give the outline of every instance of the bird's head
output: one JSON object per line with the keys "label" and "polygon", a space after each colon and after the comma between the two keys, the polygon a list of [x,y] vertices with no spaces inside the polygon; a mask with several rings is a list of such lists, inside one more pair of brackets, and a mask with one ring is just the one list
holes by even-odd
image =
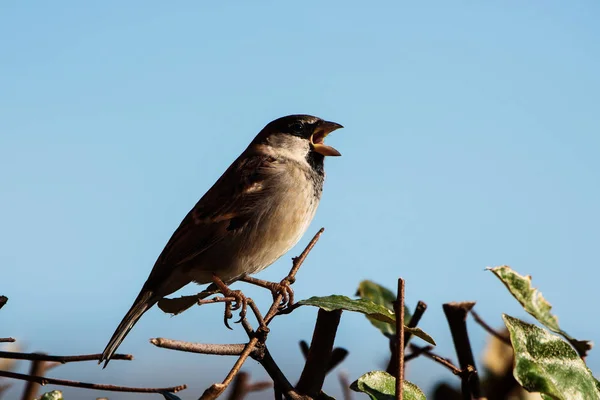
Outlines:
{"label": "bird's head", "polygon": [[324,143],[326,136],[343,126],[337,123],[323,120],[317,117],[309,115],[290,115],[275,120],[266,125],[252,143],[270,146],[272,150],[280,155],[293,159],[305,159],[317,157],[322,159],[325,156],[341,156],[340,152],[334,148]]}

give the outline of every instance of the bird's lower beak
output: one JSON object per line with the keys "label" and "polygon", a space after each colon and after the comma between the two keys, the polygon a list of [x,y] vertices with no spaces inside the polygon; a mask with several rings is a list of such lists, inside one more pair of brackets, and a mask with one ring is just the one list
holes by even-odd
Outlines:
{"label": "bird's lower beak", "polygon": [[316,127],[314,132],[311,138],[311,143],[313,147],[314,151],[325,156],[341,156],[341,153],[334,148],[330,146],[324,144],[325,137],[335,130],[342,128],[344,127],[336,122],[323,121]]}

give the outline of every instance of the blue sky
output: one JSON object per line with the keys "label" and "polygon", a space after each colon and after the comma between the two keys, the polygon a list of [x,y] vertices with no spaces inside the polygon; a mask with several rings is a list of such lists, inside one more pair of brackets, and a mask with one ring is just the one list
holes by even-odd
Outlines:
{"label": "blue sky", "polygon": [[[399,275],[407,280],[407,304],[423,300],[430,305],[421,325],[438,341],[438,353],[456,358],[441,306],[446,301],[476,300],[479,313],[492,325],[501,326],[501,312],[528,318],[485,267],[506,264],[531,276],[553,305],[564,329],[577,338],[599,340],[600,326],[586,322],[593,317],[598,279],[600,205],[600,74],[599,3],[591,1],[430,2],[426,5],[403,2],[233,2],[227,3],[138,1],[108,2],[1,2],[0,9],[0,240],[1,292],[11,300],[0,314],[3,336],[15,336],[25,350],[64,354],[100,352],[137,294],[160,251],[185,214],[266,123],[282,115],[307,112],[345,125],[327,139],[344,157],[326,160],[327,180],[320,209],[304,240],[291,252],[258,277],[277,281],[287,273],[291,260],[322,225],[327,231],[301,270],[295,288],[297,299],[334,293],[352,295],[361,279],[372,279],[393,288]],[[242,327],[228,332],[221,324],[222,307],[204,306],[172,318],[154,308],[143,317],[119,350],[135,354],[136,362],[114,362],[103,372],[94,363],[62,366],[49,372],[53,377],[128,385],[191,385],[181,398],[195,400],[207,385],[224,377],[233,359],[182,354],[154,348],[146,340],[158,336],[201,342],[243,342]],[[352,379],[382,366],[388,353],[386,341],[362,316],[344,313],[336,343],[351,350],[342,367]],[[296,342],[310,339],[317,310],[302,308],[273,322],[269,347],[291,381],[298,376],[301,356]],[[410,365],[407,378],[427,389],[435,379],[456,380],[450,373],[426,360],[415,360]],[[469,324],[476,353],[482,349],[486,336],[475,324]],[[239,284],[266,309],[271,295]],[[65,389],[72,398],[96,398],[99,393]],[[266,375],[253,360],[246,367],[257,380]],[[600,371],[600,356],[594,350],[588,360],[592,370]],[[334,375],[325,386],[332,395],[341,393]],[[110,394],[111,400],[140,398],[132,395]],[[195,286],[180,293],[196,293]]]}

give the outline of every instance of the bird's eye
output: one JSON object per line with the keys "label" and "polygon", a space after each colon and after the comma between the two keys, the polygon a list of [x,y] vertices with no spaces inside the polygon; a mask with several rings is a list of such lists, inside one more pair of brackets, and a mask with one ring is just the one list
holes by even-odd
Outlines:
{"label": "bird's eye", "polygon": [[304,129],[304,125],[300,122],[296,122],[291,125],[290,128],[292,132],[298,134],[302,133]]}

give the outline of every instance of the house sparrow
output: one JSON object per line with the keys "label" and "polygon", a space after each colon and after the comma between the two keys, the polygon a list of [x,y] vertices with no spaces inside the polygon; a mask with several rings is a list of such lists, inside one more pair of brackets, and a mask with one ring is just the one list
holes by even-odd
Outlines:
{"label": "house sparrow", "polygon": [[314,216],[320,200],[324,179],[324,156],[340,156],[339,151],[323,143],[326,135],[343,126],[308,115],[290,115],[273,121],[266,125],[250,144],[185,217],[158,258],[140,293],[116,330],[105,349],[99,362],[105,362],[105,367],[125,337],[143,314],[161,299],[193,281],[199,284],[212,283],[216,277],[228,284],[258,272],[275,262],[298,242],[307,229]]}

